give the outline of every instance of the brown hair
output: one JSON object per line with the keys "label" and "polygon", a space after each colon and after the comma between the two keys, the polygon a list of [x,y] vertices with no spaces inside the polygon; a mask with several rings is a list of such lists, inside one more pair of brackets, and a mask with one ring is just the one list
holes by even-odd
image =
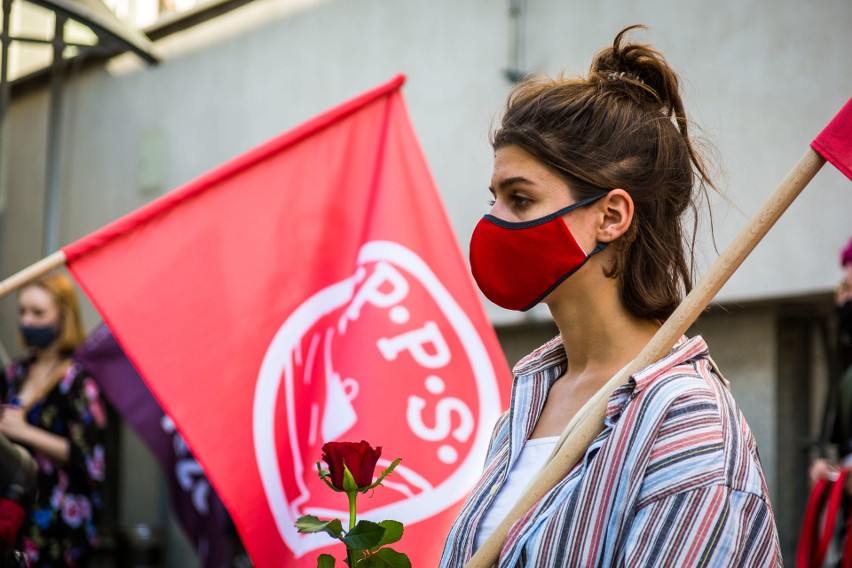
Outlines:
{"label": "brown hair", "polygon": [[48,292],[59,309],[61,319],[58,345],[60,352],[64,355],[68,355],[76,349],[86,339],[76,293],[73,282],[69,277],[62,273],[58,273],[40,279],[21,288],[21,292],[28,287],[39,287]]}
{"label": "brown hair", "polygon": [[616,250],[615,261],[604,274],[619,280],[621,299],[628,310],[638,317],[663,320],[670,316],[692,284],[692,258],[696,227],[691,234],[688,263],[682,215],[689,209],[696,212],[697,189],[706,195],[708,186],[715,188],[706,173],[705,165],[691,141],[677,76],[660,53],[647,45],[623,42],[626,32],[644,26],[631,26],[618,33],[612,45],[596,53],[587,78],[530,78],[519,84],[510,95],[500,127],[491,136],[494,149],[511,144],[522,148],[566,180],[575,198],[582,199],[622,187],[633,199],[635,213],[629,230],[613,244]]}

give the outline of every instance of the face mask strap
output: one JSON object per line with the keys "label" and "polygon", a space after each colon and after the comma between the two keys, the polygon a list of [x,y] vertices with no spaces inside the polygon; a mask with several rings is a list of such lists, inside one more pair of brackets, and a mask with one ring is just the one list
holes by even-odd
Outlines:
{"label": "face mask strap", "polygon": [[537,226],[551,221],[566,214],[571,211],[595,202],[608,194],[608,192],[579,201],[544,217],[530,221],[518,222],[509,222],[488,214],[483,217],[497,226],[509,229],[523,229]]}
{"label": "face mask strap", "polygon": [[590,252],[587,255],[587,259],[592,256],[602,251],[607,247],[609,243],[598,243],[594,249]]}

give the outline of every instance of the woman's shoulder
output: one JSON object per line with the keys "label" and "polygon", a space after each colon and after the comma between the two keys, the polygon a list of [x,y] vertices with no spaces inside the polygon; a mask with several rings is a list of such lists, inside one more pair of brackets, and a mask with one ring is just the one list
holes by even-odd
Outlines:
{"label": "woman's shoulder", "polygon": [[[643,414],[656,415],[659,422],[651,453],[651,461],[656,464],[666,463],[666,468],[678,462],[680,470],[693,472],[691,481],[685,480],[687,484],[699,481],[703,484],[723,483],[733,488],[765,497],[765,488],[759,462],[756,441],[729,389],[728,384],[709,355],[705,345],[702,350],[668,367],[645,384],[636,402],[642,405]],[[658,466],[648,466],[654,472]]]}
{"label": "woman's shoulder", "polygon": [[97,389],[97,386],[88,371],[77,362],[70,358],[63,367],[62,376],[57,387],[62,394],[66,394],[92,388]]}
{"label": "woman's shoulder", "polygon": [[676,445],[681,446],[690,438],[701,439],[707,450],[714,448],[722,450],[729,430],[730,410],[733,400],[728,396],[726,383],[716,371],[703,340],[698,337],[687,341],[680,341],[661,363],[653,365],[652,372],[644,369],[632,377],[634,388],[628,404],[633,407],[632,416],[636,416],[645,429],[649,428],[656,433],[652,443],[656,446],[667,445],[677,439]]}
{"label": "woman's shoulder", "polygon": [[5,390],[19,384],[26,375],[26,369],[30,362],[30,358],[18,358],[10,361],[0,366],[0,387]]}
{"label": "woman's shoulder", "polygon": [[634,402],[642,407],[642,414],[656,417],[663,432],[675,432],[680,436],[690,436],[698,432],[706,439],[714,439],[721,444],[726,444],[732,437],[751,438],[751,432],[744,428],[744,420],[740,419],[740,411],[729,389],[729,385],[708,353],[704,352],[670,366],[645,382],[639,382],[633,394]]}
{"label": "woman's shoulder", "polygon": [[10,380],[25,375],[27,368],[32,363],[33,357],[19,357],[11,360],[2,365],[2,370],[7,379]]}
{"label": "woman's shoulder", "polygon": [[59,395],[65,408],[72,409],[82,423],[92,425],[101,430],[106,426],[107,420],[103,397],[97,382],[83,366],[73,360],[69,365],[57,387]]}
{"label": "woman's shoulder", "polygon": [[643,402],[667,406],[686,399],[716,397],[728,388],[728,383],[718,370],[717,366],[710,356],[708,346],[701,336],[696,336],[690,339],[682,337],[666,356],[634,373],[631,378],[634,389],[633,398],[641,398]]}

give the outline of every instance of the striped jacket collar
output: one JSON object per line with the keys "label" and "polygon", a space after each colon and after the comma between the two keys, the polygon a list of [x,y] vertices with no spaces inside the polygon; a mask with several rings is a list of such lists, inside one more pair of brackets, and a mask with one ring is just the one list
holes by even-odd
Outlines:
{"label": "striped jacket collar", "polygon": [[[608,422],[616,418],[621,412],[631,396],[641,391],[670,369],[698,357],[708,356],[708,346],[701,336],[696,336],[690,339],[682,335],[665,357],[633,373],[625,384],[614,391],[610,397],[606,414]],[[512,371],[519,385],[533,379],[538,384],[538,379],[546,378],[547,385],[535,385],[540,388],[544,386],[548,389],[567,368],[567,358],[561,336],[558,335],[519,361]],[[722,379],[726,386],[728,382]]]}

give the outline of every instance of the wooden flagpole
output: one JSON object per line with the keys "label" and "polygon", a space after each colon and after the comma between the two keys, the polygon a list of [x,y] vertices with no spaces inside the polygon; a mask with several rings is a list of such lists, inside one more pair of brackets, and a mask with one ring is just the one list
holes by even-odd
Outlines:
{"label": "wooden flagpole", "polygon": [[64,265],[66,261],[65,253],[60,250],[46,257],[0,282],[0,298],[25,285],[40,278],[55,269]]}
{"label": "wooden flagpole", "polygon": [[607,382],[578,413],[565,429],[550,460],[537,475],[505,518],[467,564],[464,568],[490,568],[496,564],[501,548],[512,525],[525,514],[549,491],[570,472],[602,429],[607,403],[611,392],[626,382],[631,374],[653,363],[665,355],[705,309],[716,294],[826,162],[824,158],[809,148],[804,155],[674,312],[632,363]]}

